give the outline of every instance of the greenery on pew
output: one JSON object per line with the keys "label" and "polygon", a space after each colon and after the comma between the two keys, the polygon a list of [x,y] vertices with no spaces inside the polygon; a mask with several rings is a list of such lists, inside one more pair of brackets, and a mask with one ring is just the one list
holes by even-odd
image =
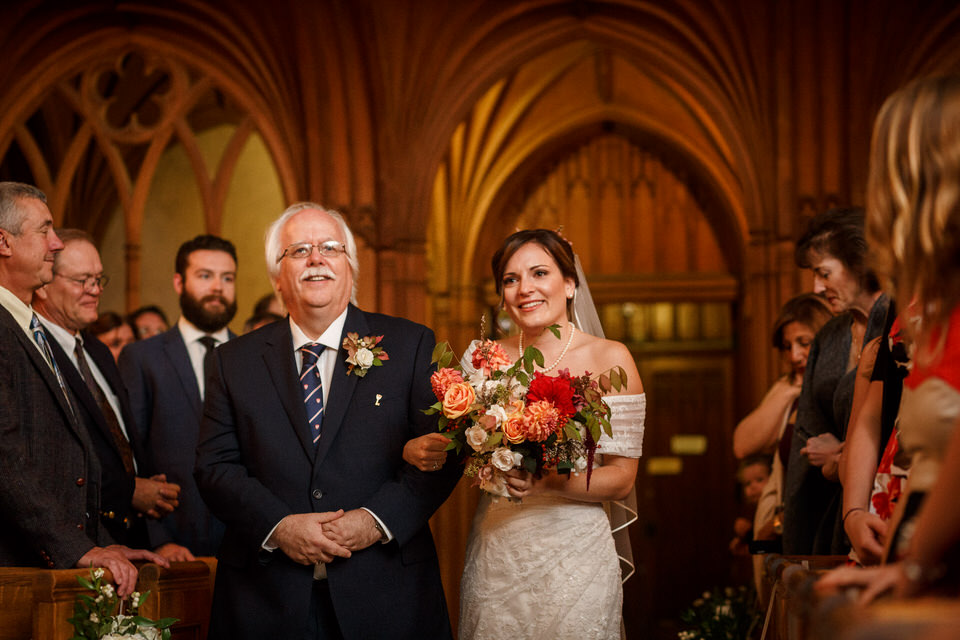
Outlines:
{"label": "greenery on pew", "polygon": [[[104,569],[98,568],[90,570],[89,578],[82,576],[77,577],[80,584],[93,594],[82,593],[77,596],[74,608],[74,616],[67,620],[74,626],[74,635],[70,640],[169,640],[171,636],[170,627],[177,622],[177,618],[163,618],[155,622],[136,613],[149,595],[149,591],[142,594],[135,592],[130,596],[129,604],[119,598],[112,584],[103,582]],[[127,615],[123,614],[125,603],[129,606]]]}

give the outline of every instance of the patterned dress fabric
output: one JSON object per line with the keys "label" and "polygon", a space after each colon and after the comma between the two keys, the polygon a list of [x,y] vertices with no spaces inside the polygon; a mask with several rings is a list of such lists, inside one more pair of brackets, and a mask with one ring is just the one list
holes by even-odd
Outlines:
{"label": "patterned dress fabric", "polygon": [[[550,496],[536,496],[516,502],[484,495],[477,510],[467,548],[465,567],[461,584],[460,639],[495,640],[575,638],[581,640],[620,638],[622,610],[621,570],[608,518],[602,503],[588,503]],[[645,394],[605,397],[612,413],[613,438],[600,438],[600,452],[638,458],[642,449],[645,409]]]}

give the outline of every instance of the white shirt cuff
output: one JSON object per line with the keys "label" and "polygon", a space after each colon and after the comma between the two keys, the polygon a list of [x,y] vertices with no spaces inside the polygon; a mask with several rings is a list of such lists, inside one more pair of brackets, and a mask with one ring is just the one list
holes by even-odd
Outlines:
{"label": "white shirt cuff", "polygon": [[382,544],[385,544],[393,540],[393,536],[391,531],[381,519],[373,512],[369,509],[365,507],[360,508],[369,513],[377,522],[381,527],[386,536],[386,539],[381,541]]}

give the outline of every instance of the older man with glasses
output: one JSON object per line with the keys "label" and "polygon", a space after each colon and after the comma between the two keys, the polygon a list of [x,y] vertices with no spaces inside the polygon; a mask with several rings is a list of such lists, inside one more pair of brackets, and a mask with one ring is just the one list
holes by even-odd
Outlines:
{"label": "older man with glasses", "polygon": [[166,476],[139,477],[144,456],[130,436],[131,414],[128,400],[116,365],[108,348],[85,329],[97,319],[100,297],[109,279],[104,275],[100,257],[91,237],[81,230],[63,229],[56,232],[65,246],[54,259],[53,279],[34,293],[33,304],[51,340],[51,351],[76,402],[77,413],[90,436],[102,467],[101,498],[99,512],[101,525],[120,543],[139,548],[149,547],[144,517],[159,518],[173,511],[178,504],[179,485],[166,482]]}

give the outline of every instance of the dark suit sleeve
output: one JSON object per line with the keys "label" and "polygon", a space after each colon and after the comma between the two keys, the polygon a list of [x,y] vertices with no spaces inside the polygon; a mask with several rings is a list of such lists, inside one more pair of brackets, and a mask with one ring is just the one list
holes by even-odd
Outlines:
{"label": "dark suit sleeve", "polygon": [[[397,479],[383,485],[364,505],[373,512],[387,525],[397,542],[402,546],[426,525],[429,519],[447,498],[458,482],[462,471],[456,456],[448,455],[447,462],[442,469],[434,472],[423,472],[405,462]],[[426,416],[423,411],[435,402],[430,382],[430,377],[434,369],[431,363],[435,340],[433,332],[424,327],[417,347],[408,408],[408,420],[410,427],[410,438],[437,431],[437,416]]]}
{"label": "dark suit sleeve", "polygon": [[[141,361],[141,350],[129,346],[122,351],[118,360],[118,367],[127,397],[130,420],[127,427],[131,443],[135,443],[140,476],[149,477],[158,473],[152,454],[147,446],[150,421],[150,413],[153,401],[152,389]],[[173,540],[166,528],[158,520],[148,519],[146,524],[150,546],[155,549]]]}
{"label": "dark suit sleeve", "polygon": [[[121,352],[118,362],[120,376],[126,392],[132,424],[126,425],[131,442],[137,442],[139,447],[148,441],[147,435],[149,428],[150,408],[152,404],[152,395],[139,356],[139,351],[128,347]],[[155,474],[152,459],[148,451],[141,450],[144,458],[138,461],[145,465],[147,469],[141,469],[141,473]]]}
{"label": "dark suit sleeve", "polygon": [[214,354],[214,365],[208,375],[205,390],[204,414],[201,422],[195,469],[195,478],[204,500],[215,515],[237,531],[242,530],[247,544],[258,547],[280,520],[291,513],[291,509],[256,478],[249,474],[242,457],[232,407],[232,401],[223,380],[221,356],[218,349]]}

